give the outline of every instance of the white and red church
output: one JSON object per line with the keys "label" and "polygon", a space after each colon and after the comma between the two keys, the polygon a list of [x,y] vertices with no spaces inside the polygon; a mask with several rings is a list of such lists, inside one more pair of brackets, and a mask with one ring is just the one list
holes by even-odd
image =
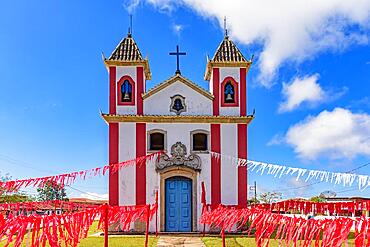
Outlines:
{"label": "white and red church", "polygon": [[[175,75],[160,83],[150,90],[146,90],[146,81],[152,79],[148,60],[144,59],[130,32],[115,49],[109,58],[104,58],[104,62],[109,72],[109,114],[101,114],[109,126],[109,163],[113,164],[160,151],[166,152],[152,164],[122,167],[118,172],[109,173],[109,205],[138,205],[154,203],[156,190],[159,194],[159,231],[184,232],[201,231],[203,226],[198,222],[201,215],[201,185],[203,181],[207,192],[206,197],[207,203],[245,206],[247,202],[247,169],[227,157],[247,158],[247,128],[254,116],[247,115],[246,98],[246,76],[252,61],[246,59],[230,38],[226,34],[211,60],[207,62],[204,79],[209,81],[209,91],[202,88],[182,75],[178,66]],[[155,219],[150,224],[150,231],[155,231]],[[214,153],[222,155],[217,158]]]}

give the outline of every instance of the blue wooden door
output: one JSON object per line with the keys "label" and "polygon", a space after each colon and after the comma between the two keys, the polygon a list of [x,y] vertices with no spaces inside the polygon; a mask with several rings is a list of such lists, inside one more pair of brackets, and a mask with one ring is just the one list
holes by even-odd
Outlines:
{"label": "blue wooden door", "polygon": [[192,186],[192,182],[190,179],[182,177],[173,177],[166,180],[165,185],[165,216],[166,220],[165,225],[166,231],[173,232],[190,232],[192,227],[192,208],[191,204]]}

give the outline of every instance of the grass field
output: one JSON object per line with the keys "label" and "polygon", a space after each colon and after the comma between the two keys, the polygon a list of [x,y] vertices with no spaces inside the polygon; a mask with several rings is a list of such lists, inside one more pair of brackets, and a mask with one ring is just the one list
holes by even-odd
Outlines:
{"label": "grass field", "polygon": [[[226,247],[254,247],[256,246],[254,238],[229,236],[231,237],[226,237]],[[202,240],[205,244],[208,247],[218,247],[222,246],[222,239],[219,237],[203,237]],[[280,243],[276,240],[270,240],[268,247],[278,247]],[[348,246],[355,246],[354,243],[353,239],[349,241]],[[314,243],[311,245],[314,246]]]}
{"label": "grass field", "polygon": [[[144,246],[145,240],[145,235],[131,235],[129,236],[109,236],[109,247],[131,247]],[[99,237],[91,236],[81,240],[79,247],[102,247],[104,244],[104,237]],[[148,247],[155,247],[157,243],[158,239],[154,236],[149,236],[149,242]],[[97,222],[94,222],[90,228],[88,234],[91,235],[98,232],[97,227]],[[26,235],[23,242],[21,246],[26,247],[27,245],[27,235]],[[6,241],[0,241],[0,247],[5,246]],[[12,244],[9,246],[13,246]]]}
{"label": "grass field", "polygon": [[[112,247],[122,247],[120,246],[129,247],[144,246],[145,240],[145,235],[127,235],[123,236],[109,236],[109,246]],[[104,244],[104,237],[100,236],[98,237],[90,235],[98,232],[97,227],[97,222],[94,222],[89,231],[89,237],[80,241],[79,247],[102,247]],[[254,237],[228,236],[226,236],[226,247],[252,247],[256,246]],[[221,237],[217,236],[209,236],[201,238],[207,247],[218,247],[222,246],[222,241]],[[149,236],[149,247],[155,247],[159,239],[154,236]],[[279,242],[275,240],[271,240],[268,247],[279,247]],[[351,233],[349,238],[353,238],[349,242],[348,246],[354,246],[353,233]],[[22,247],[26,247],[27,235],[26,235],[23,244],[22,242]],[[5,241],[0,241],[0,247],[5,246]]]}

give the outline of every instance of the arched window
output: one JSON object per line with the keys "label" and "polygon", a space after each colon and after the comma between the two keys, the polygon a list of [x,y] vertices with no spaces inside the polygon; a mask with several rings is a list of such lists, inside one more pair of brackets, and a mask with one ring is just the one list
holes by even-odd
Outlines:
{"label": "arched window", "polygon": [[135,84],[131,77],[130,77],[126,75],[126,76],[121,77],[117,84],[117,104],[120,105],[135,105]]}
{"label": "arched window", "polygon": [[238,101],[238,83],[231,77],[226,77],[223,81],[221,85],[221,106],[224,107],[234,107],[239,105]]}
{"label": "arched window", "polygon": [[166,150],[166,132],[161,130],[152,130],[148,132],[148,151],[157,151]]}
{"label": "arched window", "polygon": [[121,86],[121,102],[131,102],[132,100],[132,86],[128,80],[124,80],[124,81]]}
{"label": "arched window", "polygon": [[197,152],[204,152],[208,151],[208,132],[206,131],[201,130],[197,130],[192,132],[191,133],[191,150]]}

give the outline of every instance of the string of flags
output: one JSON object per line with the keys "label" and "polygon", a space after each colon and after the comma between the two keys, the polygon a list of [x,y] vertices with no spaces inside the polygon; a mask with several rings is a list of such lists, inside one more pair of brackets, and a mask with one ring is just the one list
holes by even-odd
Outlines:
{"label": "string of flags", "polygon": [[[111,225],[116,224],[116,230],[121,230],[125,231],[129,230],[131,223],[138,221],[147,222],[152,219],[157,212],[158,206],[158,200],[152,205],[120,206],[98,205],[79,205],[62,201],[32,202],[24,203],[0,204],[0,209],[2,213],[0,213],[0,239],[4,242],[6,247],[10,244],[15,247],[21,246],[24,242],[28,246],[35,247],[48,245],[52,247],[71,246],[76,247],[80,241],[88,236],[88,232],[93,222],[98,221],[98,229],[102,230],[107,228],[106,224]],[[62,205],[67,206],[67,208],[63,207],[63,212],[60,214],[53,213],[50,215],[40,215],[29,211],[30,209],[48,207],[52,205],[55,207]],[[20,211],[13,209],[22,209]]]}
{"label": "string of flags", "polygon": [[62,174],[43,177],[23,179],[13,180],[2,182],[0,182],[0,194],[7,192],[13,192],[18,190],[23,187],[35,187],[44,186],[48,183],[56,184],[64,186],[68,185],[72,185],[76,179],[80,179],[84,180],[88,178],[99,176],[104,176],[108,172],[117,172],[121,168],[126,166],[139,165],[153,165],[158,158],[159,152],[150,154],[114,164],[106,165],[102,167],[98,167],[86,170],[78,171]]}
{"label": "string of flags", "polygon": [[222,159],[227,159],[233,163],[242,166],[247,166],[248,172],[254,172],[261,175],[265,174],[273,176],[276,178],[281,178],[285,176],[295,176],[297,181],[302,178],[306,182],[313,180],[317,180],[321,182],[325,182],[337,184],[341,184],[344,186],[352,186],[356,182],[359,190],[365,190],[370,184],[370,176],[366,175],[344,172],[334,172],[323,170],[319,170],[302,168],[282,165],[268,163],[260,161],[249,160],[240,158],[233,156],[222,154],[215,152],[211,152],[211,156],[217,159],[224,158]]}
{"label": "string of flags", "polygon": [[303,217],[293,217],[286,215],[274,213],[270,211],[259,208],[253,207],[240,208],[235,206],[213,205],[205,205],[204,203],[200,222],[206,225],[216,227],[221,229],[221,233],[224,237],[224,231],[236,231],[234,229],[242,231],[249,236],[254,235],[257,247],[269,246],[270,240],[274,239],[278,241],[280,246],[295,246],[310,247],[308,246],[335,247],[348,246],[348,240],[350,236],[351,229],[354,229],[354,240],[355,246],[369,246],[370,240],[370,219],[367,217],[359,217],[355,219],[347,217],[341,217],[318,219],[307,219]]}
{"label": "string of flags", "polygon": [[[359,190],[364,190],[370,186],[370,176],[368,175],[343,172],[334,172],[322,170],[309,169],[282,165],[268,163],[260,161],[249,160],[236,157],[215,152],[210,152],[212,158],[219,159],[228,159],[232,163],[236,164],[239,166],[247,166],[248,172],[254,172],[261,175],[265,174],[273,176],[276,178],[282,178],[285,176],[295,176],[297,180],[302,179],[306,182],[313,180],[317,180],[321,182],[325,182],[344,185],[342,186],[351,186],[356,182]],[[157,152],[115,164],[107,165],[87,170],[80,171],[44,177],[23,179],[0,182],[0,194],[7,192],[17,191],[22,187],[36,187],[43,186],[47,183],[50,182],[64,186],[73,184],[76,179],[86,180],[85,179],[97,176],[103,176],[109,171],[116,172],[122,167],[134,165],[145,165],[154,166],[161,152]]]}

